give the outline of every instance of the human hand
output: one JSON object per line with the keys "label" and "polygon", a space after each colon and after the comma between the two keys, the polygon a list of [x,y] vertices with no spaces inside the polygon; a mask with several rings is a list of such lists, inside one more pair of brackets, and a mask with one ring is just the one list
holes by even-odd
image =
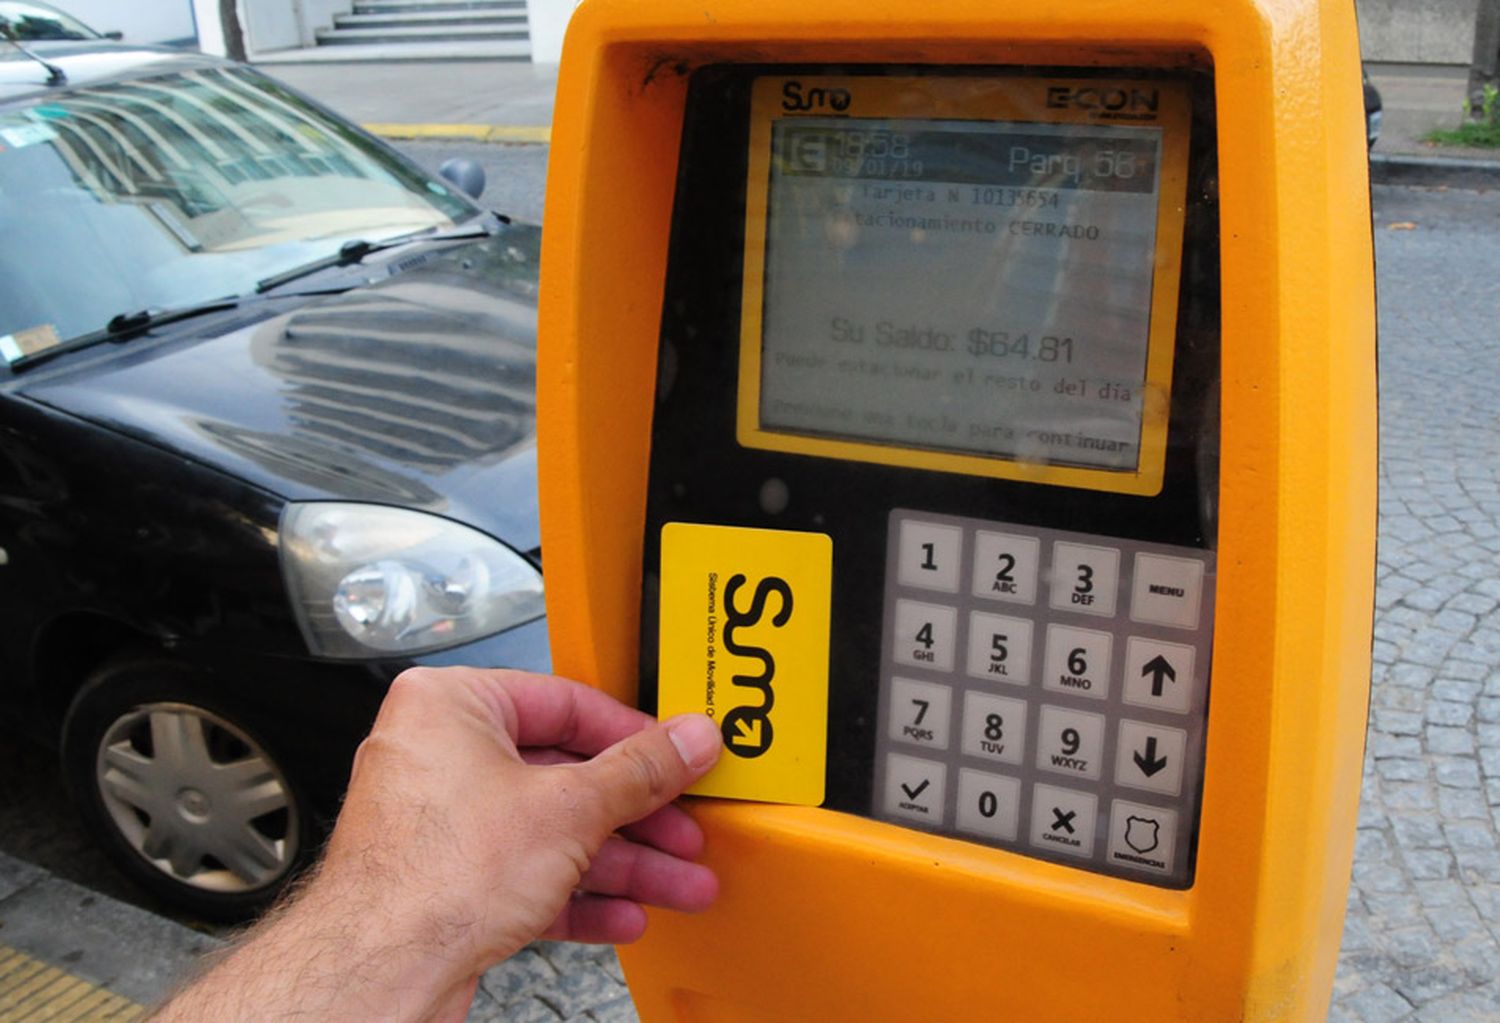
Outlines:
{"label": "human hand", "polygon": [[478,962],[503,959],[537,937],[619,944],[637,939],[646,925],[642,903],[687,911],[705,910],[717,893],[717,882],[708,868],[689,862],[701,852],[703,833],[686,813],[669,802],[713,765],[722,747],[718,729],[703,715],[684,715],[663,725],[593,689],[568,680],[522,673],[452,668],[411,670],[397,679],[355,761],[349,794],[327,851],[324,873],[378,871],[401,889],[402,897],[463,938]]}
{"label": "human hand", "polygon": [[697,823],[669,802],[713,765],[722,749],[719,729],[703,715],[684,715],[661,724],[593,689],[564,679],[505,671],[421,668],[397,678],[356,757],[346,800],[320,866],[296,897],[255,930],[226,960],[151,1017],[163,1023],[204,1019],[463,1020],[481,972],[538,937],[617,944],[634,940],[645,929],[645,904],[689,911],[704,910],[717,895],[717,881],[707,868],[692,862],[704,840]]}

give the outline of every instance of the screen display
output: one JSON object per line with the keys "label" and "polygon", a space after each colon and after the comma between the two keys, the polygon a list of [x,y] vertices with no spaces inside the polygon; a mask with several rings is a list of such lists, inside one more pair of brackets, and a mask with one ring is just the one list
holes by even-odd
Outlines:
{"label": "screen display", "polygon": [[760,419],[764,427],[1048,463],[1133,471],[1139,465],[1156,237],[1160,128],[928,120],[804,118],[779,120],[773,131],[767,238]]}
{"label": "screen display", "polygon": [[752,109],[739,439],[750,446],[1142,493],[1159,488],[1169,400],[1181,242],[1186,127],[1185,98],[1167,83],[1031,78],[894,78],[762,79]]}

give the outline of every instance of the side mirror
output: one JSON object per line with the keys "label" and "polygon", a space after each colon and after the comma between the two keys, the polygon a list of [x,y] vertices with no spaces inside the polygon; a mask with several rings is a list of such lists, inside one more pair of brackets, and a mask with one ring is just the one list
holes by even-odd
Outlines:
{"label": "side mirror", "polygon": [[486,174],[481,165],[475,161],[464,158],[450,158],[440,165],[439,172],[441,176],[470,197],[477,200],[483,194],[486,184]]}

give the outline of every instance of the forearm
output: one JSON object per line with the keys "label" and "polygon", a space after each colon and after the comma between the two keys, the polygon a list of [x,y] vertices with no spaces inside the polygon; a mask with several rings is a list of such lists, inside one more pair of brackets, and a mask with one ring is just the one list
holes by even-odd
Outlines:
{"label": "forearm", "polygon": [[[702,830],[669,802],[710,769],[721,749],[719,726],[703,715],[683,715],[662,725],[576,682],[509,672],[414,670],[397,679],[355,761],[346,801],[317,874],[224,958],[152,1017],[158,1023],[236,1023],[314,1020],[320,1023],[462,1023],[481,972],[539,936],[597,942],[634,941],[646,924],[642,902],[694,912],[710,905],[718,889],[711,870],[691,862],[702,847]],[[552,754],[528,765],[521,747]]]}
{"label": "forearm", "polygon": [[445,1006],[455,1005],[454,1019],[461,1020],[469,1003],[474,977],[466,935],[444,926],[439,916],[416,908],[392,907],[379,891],[351,886],[338,877],[323,875],[304,885],[299,896],[252,929],[230,954],[150,1018],[153,1023],[313,1020],[329,1023],[379,1020],[400,1023],[446,1019]]}

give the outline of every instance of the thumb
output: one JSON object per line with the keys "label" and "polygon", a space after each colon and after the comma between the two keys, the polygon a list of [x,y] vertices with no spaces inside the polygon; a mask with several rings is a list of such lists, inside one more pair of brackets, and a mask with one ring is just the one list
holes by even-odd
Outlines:
{"label": "thumb", "polygon": [[710,718],[701,714],[684,714],[647,727],[611,746],[590,761],[576,765],[595,788],[611,830],[643,818],[676,798],[684,789],[708,772],[720,755],[722,744],[719,729]]}

